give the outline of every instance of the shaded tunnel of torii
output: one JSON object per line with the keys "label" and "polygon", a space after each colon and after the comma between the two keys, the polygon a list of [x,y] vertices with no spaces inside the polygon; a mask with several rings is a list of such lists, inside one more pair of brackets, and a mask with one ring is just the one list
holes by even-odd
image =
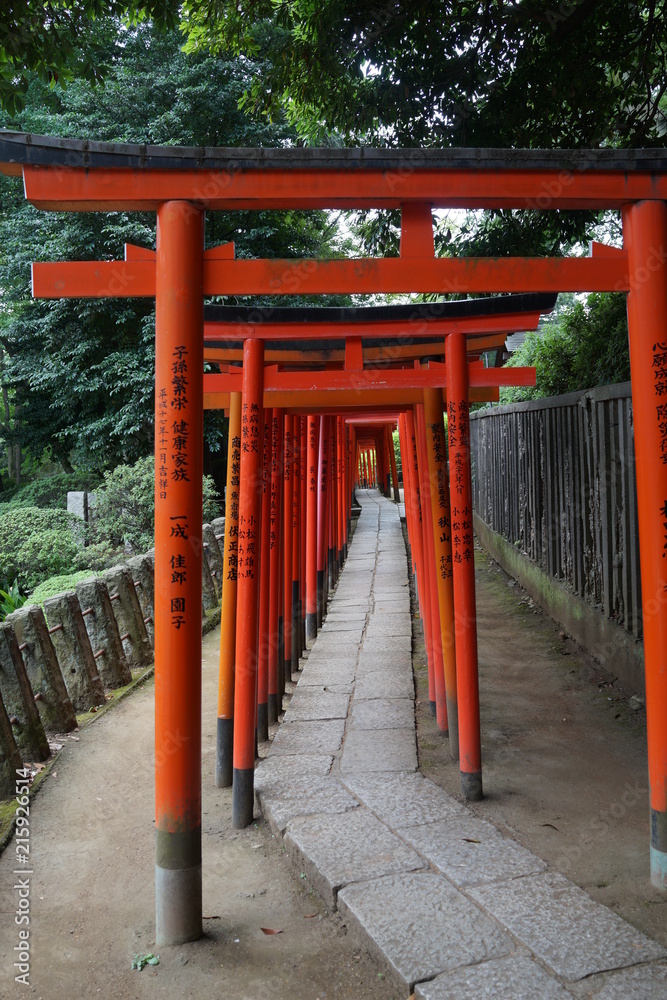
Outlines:
{"label": "shaded tunnel of torii", "polygon": [[[157,251],[128,246],[125,261],[34,264],[33,294],[44,297],[156,296],[156,913],[158,942],[184,941],[201,935],[200,673],[202,412],[204,405],[230,408],[228,503],[237,509],[236,536],[228,506],[224,560],[236,570],[236,587],[223,588],[219,780],[229,771],[230,715],[234,714],[232,771],[235,823],[251,817],[256,721],[261,728],[279,705],[280,681],[297,665],[304,627],[312,633],[345,550],[353,484],[357,476],[375,477],[384,489],[392,455],[388,431],[398,424],[410,542],[429,654],[431,697],[453,748],[459,740],[463,794],[481,796],[468,424],[468,399],[491,398],[508,373],[477,366],[474,337],[487,338],[485,350],[500,346],[493,334],[529,325],[466,329],[463,318],[417,320],[418,330],[375,317],[328,329],[318,346],[313,321],[259,320],[204,319],[204,295],[241,295],[618,291],[627,292],[644,621],[651,825],[651,879],[667,887],[667,494],[667,161],[666,151],[185,149],[116,145],[1,133],[0,164],[6,173],[22,174],[27,200],[45,210],[156,210]],[[401,246],[399,258],[321,261],[234,260],[233,245],[204,250],[203,211],[272,208],[401,208]],[[430,212],[440,208],[622,209],[624,249],[592,245],[589,258],[435,259]],[[443,400],[448,414],[449,480],[443,440]],[[219,373],[202,376],[204,357],[219,364]],[[224,684],[225,655],[235,667]],[[283,611],[282,629],[271,631]]]}

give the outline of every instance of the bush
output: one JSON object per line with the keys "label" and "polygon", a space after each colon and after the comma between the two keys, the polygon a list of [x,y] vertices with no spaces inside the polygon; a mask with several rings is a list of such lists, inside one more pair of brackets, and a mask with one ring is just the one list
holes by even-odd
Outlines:
{"label": "bush", "polygon": [[76,519],[63,510],[45,510],[38,507],[8,507],[0,518],[0,578],[9,579],[17,578],[21,589],[31,589],[48,577],[74,569],[74,561],[79,551],[77,543],[70,530]]}
{"label": "bush", "polygon": [[75,473],[71,474],[59,474],[34,481],[17,489],[9,490],[0,495],[0,502],[7,502],[8,507],[30,507],[67,509],[67,493],[71,491],[88,491],[94,489],[99,482],[99,476],[93,473]]}
{"label": "bush", "polygon": [[75,589],[76,584],[82,580],[89,579],[95,575],[89,570],[84,570],[69,574],[53,576],[45,580],[37,586],[30,596],[30,603],[41,604],[50,597]]}
{"label": "bush", "polygon": [[[152,455],[139,460],[131,466],[122,465],[105,474],[101,488],[97,492],[97,500],[93,515],[93,540],[97,542],[106,541],[116,546],[128,544],[134,552],[143,553],[154,546],[154,459]],[[219,499],[212,477],[203,477],[203,520],[207,522],[219,514]]]}
{"label": "bush", "polygon": [[536,366],[536,387],[513,387],[500,390],[500,402],[506,403],[557,395],[592,388],[599,385],[628,381],[630,377],[628,334],[625,296],[617,293],[595,293],[588,296],[586,303],[576,302],[562,311],[559,316],[546,324],[541,333],[529,333],[524,342],[505,367]]}

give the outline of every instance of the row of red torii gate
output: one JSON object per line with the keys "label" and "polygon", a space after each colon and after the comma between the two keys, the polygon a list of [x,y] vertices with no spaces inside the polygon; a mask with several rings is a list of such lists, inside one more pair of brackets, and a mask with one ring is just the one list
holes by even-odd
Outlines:
{"label": "row of red torii gate", "polygon": [[[256,729],[262,736],[277,714],[285,680],[321,620],[329,575],[333,583],[346,552],[353,485],[359,478],[398,490],[390,434],[398,426],[411,552],[427,642],[430,696],[454,757],[460,760],[462,793],[471,800],[482,796],[468,416],[470,400],[494,400],[499,384],[530,384],[533,370],[483,368],[480,353],[500,348],[508,331],[533,328],[561,290],[627,292],[633,396],[644,629],[650,796],[650,867],[653,884],[667,888],[667,377],[667,153],[663,150],[618,151],[299,149],[183,149],[94,143],[0,132],[0,170],[22,176],[27,200],[48,211],[157,211],[156,250],[127,246],[124,261],[33,264],[33,295],[46,298],[154,296],[156,301],[155,484],[156,838],[156,931],[159,944],[191,940],[201,935],[201,501],[203,408],[218,407],[230,412],[230,431],[221,645],[217,781],[233,785],[233,821],[241,827],[252,819]],[[204,211],[327,209],[401,209],[400,257],[329,260],[235,260],[233,245],[204,249]],[[567,210],[616,209],[623,213],[623,249],[592,244],[588,258],[436,259],[431,212],[439,208]],[[238,309],[204,305],[204,297],[421,293],[498,293],[498,297],[407,307],[332,310]],[[218,370],[204,375],[205,359]]]}

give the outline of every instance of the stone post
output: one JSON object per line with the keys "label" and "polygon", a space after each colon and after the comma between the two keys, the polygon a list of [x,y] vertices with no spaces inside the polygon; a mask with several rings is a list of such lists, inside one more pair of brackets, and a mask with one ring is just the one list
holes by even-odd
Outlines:
{"label": "stone post", "polygon": [[86,627],[100,675],[106,687],[115,688],[131,683],[132,675],[120,637],[120,633],[114,613],[106,583],[97,577],[77,583],[76,589]]}
{"label": "stone post", "polygon": [[77,712],[82,713],[89,711],[91,707],[105,704],[104,688],[90,642],[78,598],[75,591],[69,591],[44,600],[44,609],[48,624],[48,630],[72,704]]}
{"label": "stone post", "polygon": [[77,719],[60,668],[42,610],[38,605],[23,606],[4,620],[14,628],[19,649],[22,653],[27,674],[39,711],[45,729],[60,732],[69,732],[77,727]]}
{"label": "stone post", "polygon": [[111,568],[102,575],[108,587],[110,599],[120,633],[120,637],[130,666],[138,668],[148,666],[153,663],[153,653],[134,585],[132,574],[125,565]]}
{"label": "stone post", "polygon": [[19,749],[27,759],[42,761],[49,757],[50,751],[37,706],[13,627],[4,621],[0,626],[0,692],[13,728],[15,739]]}

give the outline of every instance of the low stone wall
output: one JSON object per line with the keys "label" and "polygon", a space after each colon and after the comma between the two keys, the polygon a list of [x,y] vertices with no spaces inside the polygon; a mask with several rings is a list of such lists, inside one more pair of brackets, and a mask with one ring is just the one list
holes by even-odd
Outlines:
{"label": "low stone wall", "polygon": [[[0,622],[0,799],[14,796],[16,768],[25,763],[40,763],[50,756],[48,736],[70,732],[77,726],[77,716],[105,705],[108,693],[132,682],[132,670],[145,669],[153,662],[154,641],[153,618],[154,586],[154,557],[151,551],[78,584],[75,589],[45,600],[43,612],[39,605],[25,605]],[[205,613],[218,606],[222,582],[224,517],[203,526],[204,541],[202,567]]]}

